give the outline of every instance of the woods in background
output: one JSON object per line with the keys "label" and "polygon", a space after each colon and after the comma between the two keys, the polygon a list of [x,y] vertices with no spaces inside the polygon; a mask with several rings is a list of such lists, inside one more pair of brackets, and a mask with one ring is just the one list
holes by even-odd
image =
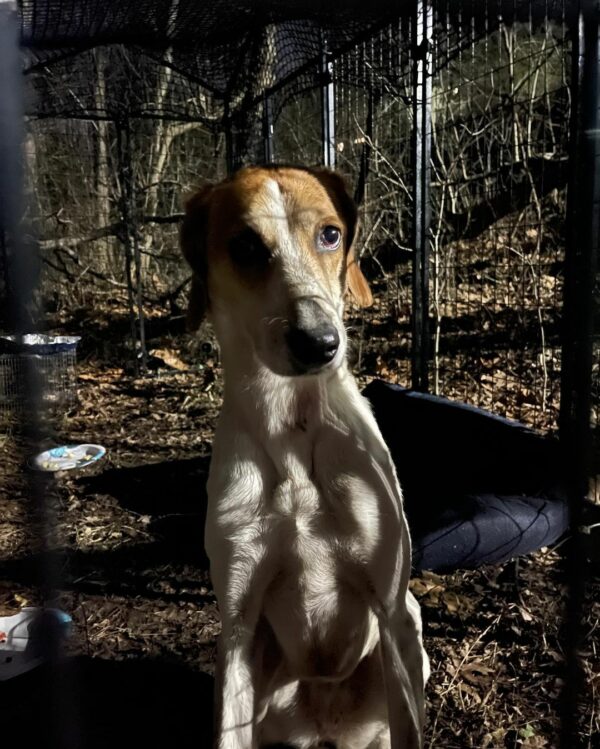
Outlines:
{"label": "woods in background", "polygon": [[[433,390],[501,408],[498,382],[510,390],[512,380],[527,380],[520,407],[525,419],[546,427],[555,425],[560,364],[558,342],[570,106],[569,49],[564,26],[550,22],[536,29],[519,22],[479,38],[459,36],[441,25],[433,37],[430,266],[431,376]],[[264,99],[247,93],[224,103],[175,69],[129,47],[99,47],[28,75],[31,108],[25,152],[32,228],[39,241],[43,263],[42,298],[56,309],[106,304],[129,307],[143,333],[143,309],[158,306],[178,315],[185,307],[188,274],[177,249],[183,197],[200,183],[223,178],[229,163],[259,162],[264,158],[265,106],[272,117],[274,158],[276,162],[315,165],[321,161],[321,93],[311,76],[296,78]],[[379,317],[386,320],[398,342],[386,366],[394,379],[407,383],[410,340],[412,233],[412,52],[400,26],[389,26],[334,61],[337,168],[347,176],[361,208],[361,262],[376,291]],[[257,81],[267,88],[274,61],[274,42],[256,72]]]}

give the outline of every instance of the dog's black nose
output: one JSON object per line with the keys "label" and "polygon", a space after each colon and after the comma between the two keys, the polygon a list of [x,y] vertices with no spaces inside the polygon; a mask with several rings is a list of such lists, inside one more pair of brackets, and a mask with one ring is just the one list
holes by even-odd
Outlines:
{"label": "dog's black nose", "polygon": [[338,331],[332,326],[328,325],[320,325],[314,328],[308,329],[291,327],[287,334],[287,343],[295,363],[301,371],[306,372],[321,367],[333,360],[338,350],[340,342]]}

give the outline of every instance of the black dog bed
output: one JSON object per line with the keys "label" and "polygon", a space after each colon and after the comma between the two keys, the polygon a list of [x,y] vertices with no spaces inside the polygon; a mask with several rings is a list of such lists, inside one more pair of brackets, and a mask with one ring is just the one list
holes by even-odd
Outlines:
{"label": "black dog bed", "polygon": [[413,564],[415,568],[442,571],[476,567],[485,563],[499,563],[555,542],[568,529],[568,513],[562,457],[557,440],[543,437],[523,425],[464,404],[410,390],[380,381],[373,381],[364,391],[391,452],[403,491],[406,511],[413,541]]}

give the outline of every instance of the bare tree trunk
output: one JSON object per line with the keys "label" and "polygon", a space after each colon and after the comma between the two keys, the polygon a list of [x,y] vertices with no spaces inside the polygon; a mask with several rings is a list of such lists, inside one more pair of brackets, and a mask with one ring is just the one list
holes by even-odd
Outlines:
{"label": "bare tree trunk", "polygon": [[[94,121],[95,137],[95,209],[96,227],[108,226],[111,221],[111,186],[109,156],[109,142],[110,124],[105,120]],[[101,48],[93,50],[96,72],[96,86],[94,94],[96,110],[103,113],[106,109],[106,99],[105,56]],[[102,243],[104,249],[103,262],[99,263],[101,273],[111,273],[114,268],[119,266],[119,252],[113,240],[108,238]]]}
{"label": "bare tree trunk", "polygon": [[521,161],[522,148],[521,150],[521,128],[515,100],[516,93],[515,76],[515,52],[516,36],[514,28],[502,24],[502,30],[504,42],[508,58],[509,86],[509,93],[511,105],[512,125],[512,142],[513,160],[515,164]]}
{"label": "bare tree trunk", "polygon": [[35,214],[39,213],[38,195],[34,187],[37,181],[38,174],[37,163],[37,149],[36,136],[32,130],[34,123],[29,121],[25,136],[23,147],[24,163],[24,183],[27,196],[27,204],[31,210],[35,209]]}
{"label": "bare tree trunk", "polygon": [[[176,138],[188,131],[200,128],[201,124],[196,122],[188,123],[173,123],[163,119],[159,119],[154,122],[154,129],[148,151],[149,155],[148,161],[149,165],[148,172],[143,176],[146,184],[144,200],[144,214],[153,215],[159,215],[161,181],[168,166],[171,148]],[[166,65],[164,65],[158,81],[154,99],[156,111],[162,111],[170,91],[173,74],[171,66],[173,55],[170,47],[165,54]],[[151,252],[155,237],[152,227],[148,227],[143,232],[141,239],[141,255],[142,271],[144,275],[148,272],[148,267],[151,257]],[[171,0],[170,14],[171,24],[176,24],[179,7],[179,0]]]}

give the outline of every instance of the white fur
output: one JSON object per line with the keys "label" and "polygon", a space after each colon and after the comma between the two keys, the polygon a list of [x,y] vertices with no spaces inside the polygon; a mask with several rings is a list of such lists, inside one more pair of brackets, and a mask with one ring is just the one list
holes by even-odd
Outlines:
{"label": "white fur", "polygon": [[[267,371],[248,373],[243,381],[253,383],[244,390],[235,387],[230,376],[217,432],[208,488],[210,501],[205,540],[224,625],[221,646],[225,654],[222,728],[218,746],[245,749],[262,742],[289,742],[305,748],[324,740],[335,741],[339,749],[388,743],[384,682],[393,714],[398,717],[396,749],[422,746],[424,664],[419,608],[407,589],[410,564],[410,547],[395,470],[368,406],[344,364],[325,377],[280,378]],[[261,616],[268,620],[284,657],[267,684],[261,684],[251,666],[254,631]],[[332,649],[333,670],[321,677],[306,664],[314,645]],[[361,661],[370,658],[379,662],[367,670],[374,678],[357,686],[352,677]],[[341,714],[330,725],[310,712],[316,705]],[[347,693],[358,688],[365,694],[363,707],[347,706]],[[294,698],[302,683],[307,684],[313,695],[303,701]],[[383,678],[378,647],[380,631],[389,634],[383,638]]]}
{"label": "white fur", "polygon": [[[225,396],[215,438],[208,487],[209,505],[206,529],[206,547],[223,623],[217,678],[217,746],[221,749],[249,749],[267,743],[288,743],[306,749],[324,741],[335,742],[337,749],[361,749],[373,746],[413,749],[423,746],[424,684],[428,674],[427,658],[422,646],[420,608],[408,589],[411,549],[395,468],[366,400],[361,396],[345,362],[345,337],[341,355],[318,375],[291,377],[276,375],[257,355],[254,346],[239,344],[243,321],[211,299],[213,321],[221,343],[225,372]],[[263,222],[269,214],[278,227],[280,252],[294,265],[294,239],[289,230],[284,200],[277,183],[270,179],[263,195]],[[334,316],[342,309],[341,297],[323,300]],[[297,281],[282,285],[291,294],[307,270],[296,267]]]}

